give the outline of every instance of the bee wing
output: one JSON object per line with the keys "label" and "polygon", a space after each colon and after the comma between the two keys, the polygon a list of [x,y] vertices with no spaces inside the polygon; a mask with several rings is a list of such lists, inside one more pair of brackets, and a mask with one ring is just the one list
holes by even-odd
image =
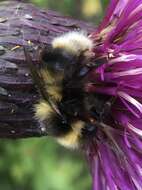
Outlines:
{"label": "bee wing", "polygon": [[35,64],[34,64],[30,55],[24,46],[24,52],[26,60],[27,63],[29,67],[31,72],[32,78],[40,91],[41,94],[43,98],[47,101],[48,101],[48,94],[45,88],[46,85],[42,76],[40,72],[40,68],[38,71],[38,69]]}
{"label": "bee wing", "polygon": [[26,61],[29,66],[32,76],[33,79],[39,90],[41,94],[43,99],[48,102],[48,103],[57,114],[61,116],[61,113],[60,112],[53,101],[51,99],[46,89],[47,84],[46,83],[40,71],[40,68],[38,71],[38,69],[33,62],[31,57],[29,53],[28,52],[24,46],[24,50]]}

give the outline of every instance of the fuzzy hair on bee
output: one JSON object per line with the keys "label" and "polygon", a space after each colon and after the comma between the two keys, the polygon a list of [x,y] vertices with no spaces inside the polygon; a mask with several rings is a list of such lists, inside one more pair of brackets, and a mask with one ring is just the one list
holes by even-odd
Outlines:
{"label": "fuzzy hair on bee", "polygon": [[83,52],[87,51],[91,51],[92,47],[93,49],[93,44],[92,40],[88,38],[87,34],[83,31],[78,32],[74,31],[72,31],[67,33],[66,33],[54,39],[53,38],[52,45],[53,49],[63,49],[71,54],[78,55]]}
{"label": "fuzzy hair on bee", "polygon": [[73,148],[73,149],[81,147],[86,140],[90,138],[94,138],[96,133],[99,122],[104,114],[104,108],[108,100],[93,94],[87,94],[84,90],[84,86],[88,71],[91,69],[87,66],[90,61],[90,57],[93,46],[92,40],[88,37],[86,33],[81,31],[72,31],[61,35],[53,39],[51,43],[51,47],[44,47],[40,53],[40,62],[39,66],[33,64],[29,54],[26,49],[25,52],[26,60],[31,70],[32,78],[38,89],[40,93],[41,97],[38,103],[34,105],[35,118],[43,124],[47,130],[48,135],[52,136],[57,139],[59,143],[68,148]]}

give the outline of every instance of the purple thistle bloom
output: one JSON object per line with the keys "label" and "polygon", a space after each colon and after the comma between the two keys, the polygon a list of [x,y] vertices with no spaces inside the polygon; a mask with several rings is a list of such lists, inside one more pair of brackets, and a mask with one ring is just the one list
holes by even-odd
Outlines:
{"label": "purple thistle bloom", "polygon": [[111,110],[111,119],[110,119],[98,129],[97,137],[87,145],[86,150],[89,163],[93,179],[93,190],[142,190],[142,18],[142,0],[111,0],[105,17],[96,31],[90,35],[94,42],[94,47],[95,61],[103,59],[104,64],[97,69],[95,69],[89,73],[89,78],[90,82],[86,85],[86,90],[89,92],[100,93],[114,98],[114,103]]}

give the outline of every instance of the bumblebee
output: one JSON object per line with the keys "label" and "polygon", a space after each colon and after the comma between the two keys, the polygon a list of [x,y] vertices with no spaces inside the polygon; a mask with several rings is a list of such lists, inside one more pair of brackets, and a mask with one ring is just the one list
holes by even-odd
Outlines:
{"label": "bumblebee", "polygon": [[55,137],[59,143],[66,147],[75,149],[81,147],[85,142],[91,138],[95,138],[95,136],[102,120],[106,117],[105,115],[108,110],[110,106],[109,102],[107,98],[97,94],[96,95],[85,92],[84,88],[87,80],[87,76],[90,69],[92,54],[93,44],[92,40],[88,37],[86,33],[84,32],[71,31],[53,39],[50,47],[44,47],[40,53],[40,63],[38,66],[32,63],[31,59],[27,51],[25,51],[25,55],[31,71],[33,79],[40,93],[41,97],[38,103],[34,105],[35,118],[46,127],[48,135]]}

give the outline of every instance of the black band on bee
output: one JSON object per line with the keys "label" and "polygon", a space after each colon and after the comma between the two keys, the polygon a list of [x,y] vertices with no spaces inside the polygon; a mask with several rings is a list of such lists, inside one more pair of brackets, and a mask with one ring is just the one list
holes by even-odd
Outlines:
{"label": "black band on bee", "polygon": [[70,53],[63,49],[59,48],[53,49],[51,46],[50,48],[46,49],[48,48],[45,48],[42,54],[42,57],[43,61],[48,62],[46,61],[53,60],[61,60],[65,62],[65,63],[70,61],[71,64],[73,60],[76,56]]}

